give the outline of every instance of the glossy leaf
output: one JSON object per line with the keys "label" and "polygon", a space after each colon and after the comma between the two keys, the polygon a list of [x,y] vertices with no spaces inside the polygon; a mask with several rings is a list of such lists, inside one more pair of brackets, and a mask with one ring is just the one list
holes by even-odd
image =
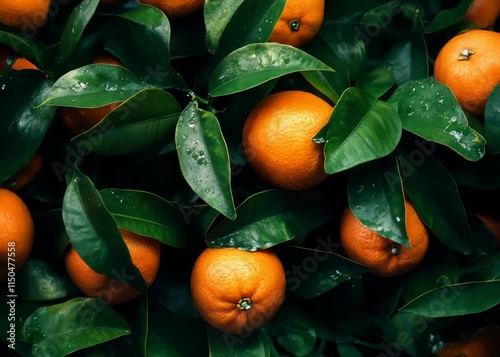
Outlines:
{"label": "glossy leaf", "polygon": [[118,226],[142,235],[154,238],[163,243],[178,248],[183,248],[187,246],[185,226],[178,205],[172,203],[154,194],[148,192],[132,190],[114,189],[104,189],[99,192],[106,208],[112,215]]}
{"label": "glossy leaf", "polygon": [[93,108],[125,100],[131,97],[138,92],[148,87],[148,85],[142,82],[132,73],[124,67],[107,64],[90,64],[68,72],[60,77],[46,94],[43,105],[76,107],[87,108]]}
{"label": "glossy leaf", "polygon": [[236,10],[222,33],[216,54],[219,58],[223,58],[232,51],[252,43],[259,43],[266,42],[269,38],[277,21],[282,13],[287,0],[244,0]]}
{"label": "glossy leaf", "polygon": [[260,43],[258,44],[251,44],[240,48],[234,51],[222,60],[213,71],[209,86],[209,95],[213,97],[228,95],[246,90],[273,79],[290,73],[306,71],[334,71],[330,67],[299,49],[286,45],[274,43]]}
{"label": "glossy leaf", "polygon": [[349,206],[354,215],[359,219],[362,224],[386,238],[403,245],[410,246],[406,230],[405,221],[405,202],[401,178],[396,157],[391,156],[386,158],[367,163],[356,167],[349,171],[347,191]]}
{"label": "glossy leaf", "polygon": [[[409,312],[427,317],[441,317],[465,315],[479,313],[487,310],[495,306],[499,303],[498,296],[498,292],[500,288],[500,280],[492,280],[490,281],[480,281],[446,285],[427,292],[411,301],[401,308],[400,311]],[[478,299],[479,295],[482,298]]]}
{"label": "glossy leaf", "polygon": [[487,142],[487,146],[490,152],[496,154],[500,153],[500,85],[497,85],[494,89],[490,94],[487,101],[485,109],[484,120],[484,125],[485,135]]}
{"label": "glossy leaf", "polygon": [[312,298],[320,295],[336,287],[343,282],[362,275],[372,269],[368,267],[360,265],[344,257],[333,252],[333,250],[339,248],[339,243],[333,240],[331,236],[324,237],[318,237],[316,247],[311,249],[295,246],[284,246],[280,256],[284,266],[287,280],[287,294],[304,299]]}
{"label": "glossy leaf", "polygon": [[67,275],[63,265],[57,265],[38,258],[30,258],[16,274],[16,282],[23,300],[40,301],[45,301],[59,299],[76,293],[79,291]]}
{"label": "glossy leaf", "polygon": [[419,217],[444,244],[461,253],[468,254],[472,252],[474,238],[467,222],[466,213],[455,182],[450,174],[434,156],[426,156],[420,147],[399,156],[402,166],[406,192]]}
{"label": "glossy leaf", "polygon": [[329,122],[322,130],[318,137],[324,137],[326,141],[324,149],[325,155],[325,171],[331,174],[343,171],[360,164],[386,156],[394,150],[401,137],[401,124],[395,105],[380,101],[356,88],[352,87],[346,90],[342,95],[334,110]]}
{"label": "glossy leaf", "polygon": [[367,93],[376,98],[378,98],[387,92],[395,84],[393,75],[389,70],[383,67],[377,67],[359,79],[357,85],[363,92]]}
{"label": "glossy leaf", "polygon": [[209,357],[223,357],[227,356],[242,357],[269,357],[270,345],[269,347],[270,341],[262,330],[258,330],[249,335],[235,335],[225,334],[211,327],[207,327],[207,334],[210,353]]}
{"label": "glossy leaf", "polygon": [[[66,230],[70,239],[72,246],[84,261],[88,265],[96,272],[116,279],[116,274],[121,279],[126,279],[125,283],[139,290],[145,290],[146,284],[137,267],[132,263],[129,251],[123,240],[111,213],[105,207],[101,197],[90,179],[79,171],[75,169],[64,196],[62,214]],[[119,276],[125,273],[124,277]]]}
{"label": "glossy leaf", "polygon": [[217,119],[212,113],[199,109],[195,102],[191,102],[182,113],[177,124],[175,136],[176,146],[183,175],[191,187],[204,201],[227,217],[234,219],[236,214],[231,189],[231,181],[229,157],[226,144]]}
{"label": "glossy leaf", "polygon": [[388,320],[384,325],[383,338],[383,342],[379,347],[388,355],[398,351],[397,353],[405,353],[411,356],[428,356],[432,355],[429,341],[431,340],[432,324],[432,320],[426,318],[422,316],[405,312],[398,312]]}
{"label": "glossy leaf", "polygon": [[220,39],[227,25],[235,12],[244,0],[238,0],[234,1],[230,0],[206,0],[204,6],[204,21],[206,29],[206,47],[211,54],[215,53],[219,44]]}
{"label": "glossy leaf", "polygon": [[2,110],[2,118],[0,122],[0,164],[0,182],[4,181],[18,172],[22,167],[26,165],[38,149],[51,125],[56,112],[56,108],[45,107],[35,108],[38,103],[43,100],[50,90],[51,83],[45,79],[43,74],[38,71],[26,70],[13,72],[0,76],[0,106]]}
{"label": "glossy leaf", "polygon": [[417,80],[405,84],[397,89],[390,98],[390,102],[398,104],[398,110],[404,129],[431,141],[447,146],[468,160],[476,161],[483,157],[485,150],[485,139],[468,125],[466,117],[449,88],[442,84],[433,80]]}
{"label": "glossy leaf", "polygon": [[85,147],[94,152],[104,155],[143,155],[147,153],[157,154],[169,139],[173,141],[175,129],[181,110],[179,104],[171,94],[159,89],[143,89],[122,103],[99,123],[88,131],[77,136],[72,139],[73,143],[78,146]]}
{"label": "glossy leaf", "polygon": [[59,61],[63,61],[70,55],[77,45],[82,36],[87,25],[92,18],[100,2],[99,0],[84,0],[74,8],[61,34]]}
{"label": "glossy leaf", "polygon": [[63,356],[75,351],[111,340],[129,334],[130,330],[125,320],[110,306],[100,303],[97,299],[87,298],[75,298],[59,304],[37,309],[24,323],[23,330],[24,335],[33,346],[33,354],[38,356],[57,355]]}
{"label": "glossy leaf", "polygon": [[465,15],[473,0],[461,0],[456,7],[440,10],[426,26],[425,29],[425,33],[434,33],[445,29],[458,22],[463,19]]}
{"label": "glossy leaf", "polygon": [[321,197],[313,192],[301,193],[277,190],[269,190],[252,195],[237,208],[237,218],[233,221],[227,219],[215,226],[206,239],[208,247],[235,247],[246,250],[253,251],[270,247],[302,235],[328,221],[330,217],[325,201],[322,201]]}

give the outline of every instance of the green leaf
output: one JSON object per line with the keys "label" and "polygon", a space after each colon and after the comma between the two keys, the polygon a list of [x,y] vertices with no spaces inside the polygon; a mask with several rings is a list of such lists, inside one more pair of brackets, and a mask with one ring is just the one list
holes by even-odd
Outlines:
{"label": "green leaf", "polygon": [[355,346],[351,344],[338,344],[337,346],[337,350],[339,354],[340,357],[363,357],[363,356]]}
{"label": "green leaf", "polygon": [[258,330],[248,336],[243,334],[243,336],[226,334],[207,325],[207,334],[210,353],[209,357],[224,357],[228,356],[237,357],[270,357],[270,341],[265,332]]}
{"label": "green leaf", "polygon": [[39,301],[44,301],[53,300],[69,296],[78,292],[78,288],[74,285],[67,275],[64,266],[60,266],[50,262],[33,257],[27,261],[16,275],[16,285],[18,286],[20,294],[24,300]]}
{"label": "green leaf", "polygon": [[484,125],[485,135],[487,142],[487,146],[491,153],[495,154],[500,153],[500,85],[497,85],[490,94],[487,101],[485,109],[484,120]]}
{"label": "green leaf", "polygon": [[252,195],[237,208],[237,218],[233,220],[224,220],[213,229],[206,238],[208,247],[235,247],[246,250],[253,251],[260,249],[265,249],[302,235],[326,222],[331,218],[327,203],[323,201],[318,192],[293,192],[277,190],[269,190]]}
{"label": "green leaf", "polygon": [[306,71],[334,71],[331,68],[303,51],[291,46],[274,43],[260,43],[258,44],[251,44],[240,48],[234,51],[222,60],[213,71],[209,86],[209,95],[213,97],[228,95],[246,90],[273,79],[290,73]]}
{"label": "green leaf", "polygon": [[183,175],[191,187],[204,201],[227,217],[234,219],[236,215],[231,188],[231,178],[229,157],[226,144],[216,117],[212,113],[199,109],[196,102],[191,102],[182,113],[177,124],[175,136],[176,146]]}
{"label": "green leaf", "polygon": [[125,283],[141,291],[145,290],[146,284],[138,268],[132,263],[129,251],[123,240],[112,215],[106,208],[101,197],[90,179],[76,168],[64,195],[62,215],[65,227],[73,247],[88,266],[98,273],[112,277],[125,271],[127,279]]}
{"label": "green leaf", "polygon": [[142,82],[131,72],[124,67],[108,64],[90,64],[68,72],[56,81],[50,90],[46,93],[43,105],[76,107],[83,108],[94,108],[121,101],[128,99],[138,92],[148,87],[148,85]]}
{"label": "green leaf", "polygon": [[75,351],[105,342],[129,334],[130,330],[125,320],[109,306],[101,303],[97,299],[87,298],[75,298],[62,303],[37,309],[25,322],[23,326],[23,332],[28,341],[33,344],[33,354],[37,356],[46,356],[51,355],[64,356]]}
{"label": "green leaf", "polygon": [[445,245],[464,254],[472,253],[474,238],[467,222],[466,213],[455,182],[450,174],[434,156],[425,156],[421,147],[402,153],[399,157],[403,170],[403,174],[406,192],[419,217]]}
{"label": "green leaf", "polygon": [[44,53],[47,47],[43,42],[41,42],[34,38],[29,38],[21,33],[13,33],[0,30],[0,44],[3,44],[17,52],[20,56],[24,57],[41,69],[45,69],[44,60]]}
{"label": "green leaf", "polygon": [[252,43],[259,43],[266,42],[270,37],[276,23],[283,11],[286,0],[244,0],[236,10],[224,30],[221,37],[218,45],[217,54],[218,58],[223,58],[232,51]]}
{"label": "green leaf", "polygon": [[394,92],[389,101],[398,104],[398,110],[404,129],[413,133],[427,140],[437,142],[450,148],[468,160],[476,161],[483,157],[485,150],[485,139],[469,126],[465,115],[450,89],[446,86],[433,80],[416,80],[403,85]]}
{"label": "green leaf", "polygon": [[111,112],[99,123],[89,130],[73,138],[72,142],[77,146],[86,147],[92,151],[104,155],[128,155],[133,156],[148,153],[157,154],[169,139],[173,141],[175,129],[181,110],[179,104],[171,94],[156,88],[151,88],[139,91]]}
{"label": "green leaf", "polygon": [[59,61],[63,61],[70,56],[72,52],[76,47],[81,38],[86,27],[92,18],[100,2],[99,0],[84,0],[75,7],[67,21],[63,30],[61,37],[59,52]]}
{"label": "green leaf", "polygon": [[428,34],[437,32],[445,29],[457,23],[464,18],[465,15],[473,0],[461,0],[456,7],[443,9],[438,12],[429,23],[425,26],[425,33]]}
{"label": "green leaf", "polygon": [[394,78],[391,71],[386,68],[382,67],[377,67],[363,76],[358,80],[357,87],[361,89],[363,92],[367,93],[376,98],[378,98],[387,92],[395,83]]}
{"label": "green leaf", "polygon": [[187,89],[186,82],[170,65],[170,42],[171,28],[168,19],[164,13],[157,8],[149,5],[138,4],[127,11],[103,16],[99,18],[104,23],[99,31],[106,45],[105,49],[120,59],[124,66],[137,76],[142,82],[163,88]]}
{"label": "green leaf", "polygon": [[56,108],[45,107],[39,108],[34,108],[47,94],[50,90],[51,83],[45,79],[42,72],[30,70],[10,72],[0,76],[0,106],[2,110],[2,115],[0,121],[0,164],[0,182],[3,182],[15,174],[26,165],[38,149],[51,125],[56,112]]}
{"label": "green leaf", "polygon": [[363,225],[383,236],[397,243],[410,247],[405,224],[405,202],[402,183],[396,156],[389,157],[367,163],[356,167],[349,171],[347,191],[348,189],[348,200],[350,209]]}
{"label": "green leaf", "polygon": [[359,276],[371,270],[369,267],[360,265],[333,252],[333,250],[339,248],[339,243],[332,240],[331,235],[324,237],[318,237],[316,240],[317,246],[313,249],[294,246],[285,245],[279,255],[285,269],[287,284],[287,294],[296,297],[307,299],[318,296],[336,287],[343,282]]}
{"label": "green leaf", "polygon": [[325,171],[330,174],[343,171],[360,164],[386,156],[394,150],[400,139],[402,131],[396,106],[376,99],[357,88],[353,87],[346,90],[342,95],[334,110],[329,122],[321,131],[326,139],[324,150],[325,154]]}
{"label": "green leaf", "polygon": [[405,312],[398,312],[384,324],[383,341],[380,345],[381,350],[387,355],[400,355],[402,354],[412,356],[431,356],[430,344],[432,328],[432,321],[422,316],[417,315]]}
{"label": "green leaf", "polygon": [[422,34],[408,31],[406,32],[402,32],[403,35],[394,42],[385,56],[384,61],[388,69],[392,72],[396,85],[400,86],[408,81],[428,78],[428,57],[425,39]]}
{"label": "green leaf", "polygon": [[414,299],[402,307],[400,311],[408,312],[421,315],[427,317],[440,317],[466,315],[479,313],[487,310],[495,306],[500,302],[498,298],[498,292],[500,288],[500,280],[493,280],[489,281],[478,281],[446,285],[427,292]]}
{"label": "green leaf", "polygon": [[188,245],[184,221],[178,206],[154,194],[148,192],[132,190],[114,189],[104,189],[99,192],[106,208],[112,215],[118,226],[141,235],[151,237],[165,244],[178,248],[183,248]]}
{"label": "green leaf", "polygon": [[206,0],[204,6],[204,21],[206,29],[206,47],[211,54],[215,53],[219,44],[220,39],[227,25],[238,8],[243,2],[245,0]]}

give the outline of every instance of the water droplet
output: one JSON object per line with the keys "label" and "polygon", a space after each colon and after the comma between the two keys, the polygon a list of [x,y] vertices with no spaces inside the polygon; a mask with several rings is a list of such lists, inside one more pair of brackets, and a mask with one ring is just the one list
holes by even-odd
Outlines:
{"label": "water droplet", "polygon": [[192,128],[195,127],[196,121],[196,120],[194,117],[192,118],[188,121],[188,126]]}
{"label": "water droplet", "polygon": [[396,218],[395,216],[396,221],[399,222],[401,221],[401,218],[397,216]]}
{"label": "water droplet", "polygon": [[107,83],[109,84],[106,84],[105,90],[108,91],[116,91],[118,87],[115,83],[114,85]]}

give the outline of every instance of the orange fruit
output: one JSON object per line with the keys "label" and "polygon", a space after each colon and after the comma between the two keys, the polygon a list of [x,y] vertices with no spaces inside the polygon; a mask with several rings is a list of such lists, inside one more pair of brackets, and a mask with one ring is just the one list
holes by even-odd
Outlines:
{"label": "orange fruit", "polygon": [[[97,124],[107,115],[113,110],[120,105],[120,101],[116,103],[113,103],[103,106],[95,108],[85,108],[63,107],[60,112],[63,123],[72,134],[76,135],[88,130]],[[110,64],[120,66],[122,66],[121,62],[114,57],[108,54],[99,54],[94,59],[93,63]]]}
{"label": "orange fruit", "polygon": [[296,47],[301,47],[311,40],[318,32],[323,22],[324,14],[325,0],[287,0],[283,11],[275,26],[268,42],[276,42],[289,45]]}
{"label": "orange fruit", "polygon": [[43,166],[43,158],[41,154],[37,152],[31,159],[15,176],[15,185],[11,189],[14,191],[18,191],[30,182],[31,182],[34,177],[40,172]]}
{"label": "orange fruit", "polygon": [[488,214],[487,214],[480,212],[470,212],[482,221],[489,229],[493,234],[496,240],[497,248],[498,249],[500,249],[500,219],[498,219]]}
{"label": "orange fruit", "polygon": [[32,29],[33,27],[37,28],[42,26],[45,24],[49,10],[51,0],[10,0],[2,2],[2,9],[0,12],[0,23],[20,30],[28,28]]}
{"label": "orange fruit", "polygon": [[185,17],[194,13],[202,9],[204,5],[205,0],[139,0],[140,3],[151,5],[157,8],[162,11],[166,14],[168,18],[180,18]]}
{"label": "orange fruit", "polygon": [[465,19],[471,22],[477,28],[492,28],[500,14],[500,1],[496,0],[474,0],[466,12]]}
{"label": "orange fruit", "polygon": [[290,190],[305,190],[318,184],[328,177],[324,170],[324,160],[323,145],[315,143],[311,140],[328,121],[333,111],[333,107],[322,99],[308,92],[296,91],[284,91],[267,96],[252,110],[245,122],[242,135],[244,153],[250,165],[258,175],[271,184],[277,187]]}
{"label": "orange fruit", "polygon": [[193,301],[197,310],[205,321],[215,328],[229,334],[241,334],[250,333],[272,319],[279,309],[284,299],[286,287],[285,272],[280,260],[271,250],[265,250],[250,252],[232,248],[208,248],[203,251],[194,264],[191,277],[191,289]]}
{"label": "orange fruit", "polygon": [[437,353],[437,357],[456,357],[460,356],[473,357],[491,357],[500,356],[500,326],[494,325],[489,325],[477,331],[471,335],[461,340],[451,343],[445,344]]}
{"label": "orange fruit", "polygon": [[15,70],[19,70],[30,69],[38,70],[38,67],[23,57],[18,57],[13,64],[11,68]]}
{"label": "orange fruit", "polygon": [[15,266],[15,273],[17,273],[27,260],[31,252],[34,236],[34,225],[31,214],[28,208],[21,198],[16,193],[0,187],[0,281],[6,281],[12,267]]}
{"label": "orange fruit", "polygon": [[[71,245],[65,255],[65,262],[68,275],[75,284],[86,296],[98,298],[112,305],[119,304],[132,300],[141,294],[142,292],[129,286],[125,282],[119,281],[120,277],[115,278],[100,274],[91,269],[83,260]],[[142,274],[148,288],[151,286],[155,279],[159,268],[161,251],[161,246],[160,242],[152,238],[147,237],[119,228],[120,232],[125,243],[130,253],[132,262]]]}
{"label": "orange fruit", "polygon": [[401,275],[413,269],[423,260],[428,248],[428,234],[426,229],[413,207],[408,201],[405,201],[405,210],[406,228],[411,248],[406,247],[386,238],[364,226],[357,218],[348,207],[344,210],[341,220],[340,227],[340,239],[342,247],[347,257],[352,260],[372,268],[372,274],[383,277],[389,277]]}
{"label": "orange fruit", "polygon": [[447,42],[439,52],[434,65],[434,76],[436,80],[448,86],[452,91],[463,109],[477,116],[483,116],[487,99],[493,89],[500,81],[500,33],[484,30],[471,30],[457,35]]}

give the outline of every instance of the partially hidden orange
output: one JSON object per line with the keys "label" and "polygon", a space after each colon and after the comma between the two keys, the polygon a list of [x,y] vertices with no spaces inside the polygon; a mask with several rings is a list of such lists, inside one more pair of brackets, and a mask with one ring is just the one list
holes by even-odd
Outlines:
{"label": "partially hidden orange", "polygon": [[384,237],[362,224],[349,207],[345,209],[341,218],[340,229],[340,239],[343,250],[348,258],[354,261],[372,268],[371,273],[376,276],[389,277],[401,275],[410,271],[420,264],[426,254],[429,242],[428,235],[426,228],[418,216],[412,205],[407,201],[405,201],[405,221],[408,238],[411,248],[404,246]]}
{"label": "partially hidden orange", "polygon": [[496,325],[488,325],[461,340],[445,344],[437,353],[437,357],[459,357],[463,356],[470,357],[493,357],[500,356],[500,326]]}
{"label": "partially hidden orange", "polygon": [[500,1],[496,0],[474,0],[466,12],[465,19],[471,22],[477,28],[490,28],[494,25],[500,14]]}
{"label": "partially hidden orange", "polygon": [[471,30],[459,34],[448,41],[441,49],[437,56],[434,67],[434,76],[436,80],[448,86],[454,94],[458,102],[463,109],[477,116],[483,116],[487,100],[494,87],[500,83],[500,33],[486,30]]}
{"label": "partially hidden orange", "polygon": [[471,212],[471,213],[481,220],[488,228],[494,236],[496,240],[496,243],[497,249],[500,249],[500,219],[492,216],[492,215],[481,212],[475,211]]}
{"label": "partially hidden orange", "polygon": [[[66,268],[69,276],[78,288],[87,296],[97,298],[105,302],[113,305],[127,302],[135,298],[142,293],[138,290],[131,287],[124,281],[120,281],[120,277],[115,278],[100,274],[89,267],[71,245],[66,252],[65,257]],[[120,228],[120,232],[125,243],[130,253],[132,263],[137,267],[144,279],[147,287],[151,286],[155,279],[159,268],[161,252],[161,246],[160,242],[152,238],[143,236],[124,229]]]}
{"label": "partially hidden orange", "polygon": [[205,0],[139,0],[139,2],[153,6],[157,8],[166,14],[170,18],[182,18],[201,10],[203,8]]}
{"label": "partially hidden orange", "polygon": [[15,185],[11,189],[14,191],[18,191],[32,181],[36,175],[40,172],[43,166],[43,157],[41,153],[36,153],[30,160],[15,176]]}
{"label": "partially hidden orange", "polygon": [[245,251],[233,248],[208,248],[203,251],[194,264],[191,277],[191,291],[194,304],[203,319],[215,328],[229,334],[248,334],[257,329],[273,318],[279,309],[284,299],[286,287],[285,272],[280,260],[271,250],[263,250],[252,252]]}
{"label": "partially hidden orange", "polygon": [[298,191],[308,189],[324,181],[328,176],[324,169],[324,145],[313,142],[313,138],[328,121],[333,111],[333,107],[322,99],[310,93],[301,91],[283,91],[266,96],[251,112],[248,116],[243,127],[242,138],[243,149],[248,162],[255,172],[269,183],[279,188]]}

